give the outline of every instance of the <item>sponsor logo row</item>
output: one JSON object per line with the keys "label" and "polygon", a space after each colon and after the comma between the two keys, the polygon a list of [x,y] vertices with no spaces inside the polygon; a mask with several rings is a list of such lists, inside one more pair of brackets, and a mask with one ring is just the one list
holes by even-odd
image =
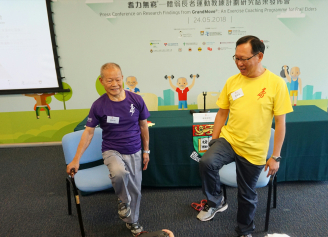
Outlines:
{"label": "sponsor logo row", "polygon": [[[180,52],[184,52],[182,51],[188,52],[199,51],[197,52],[207,51],[211,51],[220,50],[218,51],[225,50],[229,50],[234,48],[224,47],[216,47],[218,48],[210,47],[202,47],[194,48],[188,47],[190,48],[178,48],[177,51]],[[150,49],[150,53],[157,52],[172,52],[176,50],[171,49]]]}
{"label": "sponsor logo row", "polygon": [[[213,45],[217,43],[215,42],[204,42],[200,43],[196,42],[186,42],[182,43],[183,45],[184,46],[190,46],[207,45]],[[179,46],[179,43],[166,43],[152,42],[151,41],[150,46]],[[235,42],[217,42],[220,44],[235,44]]]}

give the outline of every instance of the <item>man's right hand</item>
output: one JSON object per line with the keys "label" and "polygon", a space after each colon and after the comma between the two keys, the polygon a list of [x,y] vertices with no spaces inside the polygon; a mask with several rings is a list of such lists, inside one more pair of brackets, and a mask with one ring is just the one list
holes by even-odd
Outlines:
{"label": "man's right hand", "polygon": [[[69,176],[70,174],[72,178],[73,176],[74,178],[74,174],[77,173],[77,172],[79,168],[79,162],[77,162],[73,160],[72,162],[67,165],[67,167],[66,171]],[[71,168],[72,169],[74,168],[75,169],[75,173],[71,175]]]}

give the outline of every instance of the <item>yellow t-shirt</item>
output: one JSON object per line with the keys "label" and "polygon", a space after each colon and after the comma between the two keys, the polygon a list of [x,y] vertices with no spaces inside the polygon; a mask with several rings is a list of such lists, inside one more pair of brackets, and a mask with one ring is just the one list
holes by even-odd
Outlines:
{"label": "yellow t-shirt", "polygon": [[229,78],[224,87],[217,102],[219,108],[230,110],[229,119],[227,125],[222,127],[220,137],[224,138],[229,142],[236,153],[246,159],[251,163],[257,165],[264,165],[266,162],[266,158],[269,146],[269,142],[273,117],[273,115],[282,115],[293,111],[290,101],[287,86],[283,79],[266,69],[262,75],[256,78],[248,78],[240,74],[240,73]]}

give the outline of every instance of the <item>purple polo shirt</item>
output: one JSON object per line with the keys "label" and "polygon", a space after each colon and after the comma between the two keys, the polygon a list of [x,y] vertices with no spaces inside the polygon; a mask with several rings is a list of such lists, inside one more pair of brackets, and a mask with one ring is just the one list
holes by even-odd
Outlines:
{"label": "purple polo shirt", "polygon": [[91,107],[87,121],[86,126],[91,127],[96,127],[99,123],[102,130],[102,152],[109,150],[115,150],[122,154],[133,154],[137,152],[141,149],[141,141],[139,121],[147,119],[150,115],[144,101],[140,95],[125,90],[126,98],[122,101],[117,102],[110,100],[107,94],[103,95],[96,100]]}

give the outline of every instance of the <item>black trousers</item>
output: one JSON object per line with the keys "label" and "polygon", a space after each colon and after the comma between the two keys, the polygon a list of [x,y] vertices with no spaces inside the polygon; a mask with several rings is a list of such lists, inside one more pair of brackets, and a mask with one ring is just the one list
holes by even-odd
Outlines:
{"label": "black trousers", "polygon": [[254,218],[258,200],[257,193],[255,189],[256,184],[264,165],[257,166],[249,162],[244,158],[236,154],[229,143],[223,138],[213,139],[210,143],[210,149],[205,153],[200,161],[200,174],[202,181],[202,188],[203,194],[207,197],[208,203],[210,207],[216,207],[220,204],[223,197],[220,181],[219,170],[225,165],[235,161],[236,165],[236,169],[238,190],[238,203],[237,224],[236,231],[238,235],[245,235],[250,233],[255,229]]}

